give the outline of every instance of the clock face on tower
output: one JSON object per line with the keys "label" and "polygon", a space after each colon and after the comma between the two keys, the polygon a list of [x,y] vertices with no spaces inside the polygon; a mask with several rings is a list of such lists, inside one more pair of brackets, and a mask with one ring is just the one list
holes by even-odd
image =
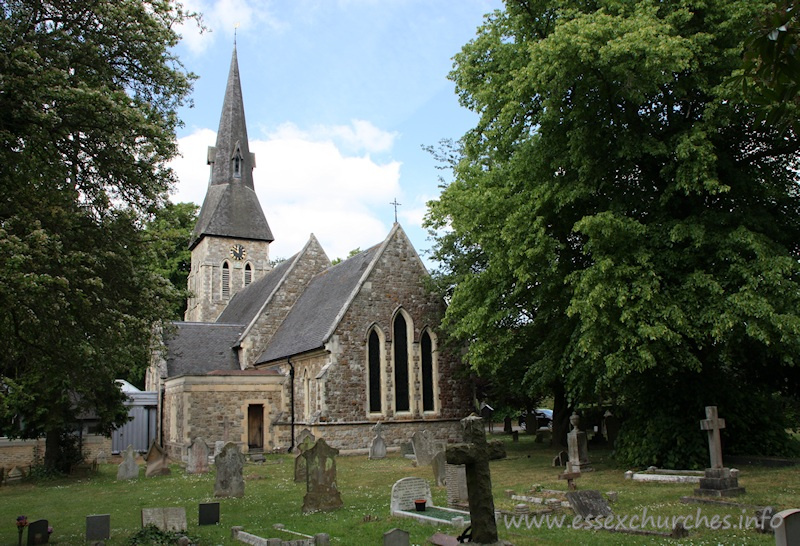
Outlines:
{"label": "clock face on tower", "polygon": [[243,260],[246,256],[246,250],[242,244],[236,244],[231,247],[230,252],[231,257],[236,260]]}

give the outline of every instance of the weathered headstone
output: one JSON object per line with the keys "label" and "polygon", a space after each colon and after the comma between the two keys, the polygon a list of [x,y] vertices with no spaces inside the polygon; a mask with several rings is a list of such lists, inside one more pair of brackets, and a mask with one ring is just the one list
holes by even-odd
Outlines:
{"label": "weathered headstone", "polygon": [[414,457],[414,450],[413,446],[411,442],[400,442],[400,452],[403,457]]}
{"label": "weathered headstone", "polygon": [[435,482],[437,486],[445,486],[446,482],[446,460],[445,451],[442,450],[436,453],[432,460],[431,464]]}
{"label": "weathered headstone", "polygon": [[305,483],[307,479],[307,464],[306,459],[301,455],[315,445],[315,440],[313,435],[306,435],[297,447],[299,452],[294,459],[294,481],[297,483]]}
{"label": "weathered headstone", "polygon": [[445,464],[445,471],[446,493],[448,506],[455,507],[459,507],[468,506],[468,494],[466,476],[466,469],[464,465],[459,465]]}
{"label": "weathered headstone", "polygon": [[103,541],[109,539],[111,530],[110,523],[110,514],[103,514],[99,515],[90,515],[86,517],[86,542]]}
{"label": "weathered headstone", "polygon": [[298,445],[304,441],[308,436],[312,440],[312,444],[316,439],[315,435],[307,428],[304,428],[298,433],[296,441]]}
{"label": "weathered headstone", "polygon": [[311,448],[303,452],[302,456],[306,459],[307,471],[307,492],[304,498],[302,510],[304,513],[333,510],[340,508],[343,504],[341,497],[336,485],[336,466],[335,457],[340,451],[327,445],[324,439],[319,439]]}
{"label": "weathered headstone", "polygon": [[40,519],[35,521],[34,521],[28,525],[28,533],[27,542],[28,546],[44,544],[48,544],[50,533],[48,520],[44,519]]}
{"label": "weathered headstone", "polygon": [[186,468],[186,472],[190,474],[203,474],[209,472],[209,447],[202,437],[195,437],[188,448],[188,456]]}
{"label": "weathered headstone", "polygon": [[436,454],[437,450],[433,436],[427,429],[415,432],[412,436],[412,445],[414,450],[414,454],[416,458],[417,466],[426,466],[430,465],[434,455]]}
{"label": "weathered headstone", "polygon": [[800,544],[800,509],[789,509],[776,513],[771,520],[774,527],[776,546],[795,546]]}
{"label": "weathered headstone", "polygon": [[220,453],[215,457],[216,477],[214,497],[240,497],[244,496],[245,490],[245,486],[243,478],[243,469],[245,458],[236,444],[230,442],[225,445]]}
{"label": "weathered headstone", "polygon": [[153,440],[147,453],[145,456],[146,466],[145,476],[149,477],[167,475],[171,473],[169,466],[168,456],[161,446],[157,444],[155,440]]}
{"label": "weathered headstone", "polygon": [[430,487],[427,481],[421,478],[415,477],[407,477],[399,480],[392,486],[390,501],[390,514],[399,511],[415,511],[415,501],[425,499],[428,506],[432,506],[433,502]]}
{"label": "weathered headstone", "polygon": [[598,490],[583,490],[581,491],[571,491],[566,493],[567,499],[574,512],[585,520],[589,518],[607,517],[613,515],[611,509],[606,500]]}
{"label": "weathered headstone", "polygon": [[108,463],[108,455],[105,450],[100,450],[97,454],[95,458],[95,461],[99,464],[104,464]]}
{"label": "weathered headstone", "polygon": [[133,446],[129,444],[123,455],[123,460],[118,467],[117,480],[123,480],[138,479],[140,469],[135,459],[136,457]]}
{"label": "weathered headstone", "polygon": [[6,483],[12,483],[20,481],[24,478],[24,473],[19,467],[13,466],[8,472],[6,476]]}
{"label": "weathered headstone", "polygon": [[382,436],[382,423],[378,423],[372,428],[375,435],[373,439],[371,440],[369,448],[369,459],[382,459],[386,457],[387,453],[386,444],[384,439]]}
{"label": "weathered headstone", "polygon": [[142,527],[149,525],[155,525],[160,531],[175,532],[179,532],[186,531],[187,527],[185,508],[181,507],[168,507],[166,508],[142,508],[141,515]]}
{"label": "weathered headstone", "polygon": [[738,472],[732,473],[732,469],[723,467],[720,430],[725,428],[725,419],[718,418],[717,406],[709,406],[705,408],[707,418],[700,421],[701,429],[707,431],[709,447],[711,467],[705,470],[704,477],[700,479],[699,488],[695,489],[695,494],[702,496],[736,496],[745,492],[745,488],[738,486]]}
{"label": "weathered headstone", "polygon": [[410,536],[408,531],[402,530],[397,528],[393,528],[383,534],[383,546],[410,546]]}
{"label": "weathered headstone", "polygon": [[220,502],[210,502],[208,503],[200,503],[198,509],[198,525],[214,525],[220,522]]}
{"label": "weathered headstone", "polygon": [[580,430],[580,417],[574,412],[570,419],[572,428],[567,437],[569,463],[572,463],[572,472],[584,472],[592,470],[588,456],[588,445],[586,433]]}
{"label": "weathered headstone", "polygon": [[466,468],[466,474],[469,502],[469,507],[472,530],[472,542],[491,544],[498,541],[498,537],[494,511],[489,462],[491,449],[486,441],[483,419],[474,415],[461,420],[465,443],[446,447],[446,459],[449,464],[464,464]]}

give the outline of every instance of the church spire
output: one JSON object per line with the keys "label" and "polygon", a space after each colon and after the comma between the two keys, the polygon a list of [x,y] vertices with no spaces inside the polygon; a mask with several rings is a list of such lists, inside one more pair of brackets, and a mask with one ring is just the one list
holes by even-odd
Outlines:
{"label": "church spire", "polygon": [[274,239],[255,192],[253,181],[253,169],[255,165],[255,157],[249,149],[236,46],[233,51],[215,146],[208,149],[207,160],[211,170],[208,188],[189,247],[194,248],[205,235],[272,242]]}

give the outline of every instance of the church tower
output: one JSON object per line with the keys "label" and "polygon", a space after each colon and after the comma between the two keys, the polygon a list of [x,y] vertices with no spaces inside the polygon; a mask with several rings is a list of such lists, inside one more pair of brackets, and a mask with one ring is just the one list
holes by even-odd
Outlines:
{"label": "church tower", "polygon": [[210,168],[209,186],[189,246],[192,254],[188,286],[191,295],[184,319],[189,322],[214,322],[236,292],[264,275],[271,269],[269,262],[269,245],[274,239],[255,192],[252,172],[255,165],[255,156],[249,150],[237,55],[234,47],[217,136],[216,145],[208,148],[207,161]]}

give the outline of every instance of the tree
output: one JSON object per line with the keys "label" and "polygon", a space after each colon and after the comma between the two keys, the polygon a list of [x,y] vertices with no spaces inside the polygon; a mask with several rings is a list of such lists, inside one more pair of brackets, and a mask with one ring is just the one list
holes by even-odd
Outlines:
{"label": "tree", "polygon": [[162,0],[72,1],[11,0],[0,4],[0,271],[0,434],[15,437],[46,437],[45,465],[62,470],[69,469],[63,437],[74,428],[81,415],[94,415],[105,434],[126,420],[124,397],[113,381],[146,363],[151,325],[167,315],[177,294],[155,270],[142,227],[161,205],[174,178],[165,162],[176,154],[177,110],[191,89],[191,79],[171,52],[179,37],[172,27],[190,17],[178,4]]}
{"label": "tree", "polygon": [[171,315],[167,318],[174,320],[183,320],[187,304],[188,291],[187,286],[189,273],[191,265],[191,252],[188,247],[189,241],[197,218],[198,206],[193,203],[175,203],[167,202],[164,207],[157,210],[152,219],[146,223],[146,233],[156,273],[171,282],[172,287],[181,294],[172,309]]}
{"label": "tree", "polygon": [[442,265],[436,276],[450,302],[443,325],[454,341],[468,344],[467,361],[477,371],[520,381],[502,370],[525,363],[523,382],[532,393],[553,389],[556,428],[575,404],[617,399],[624,424],[616,448],[622,459],[633,464],[702,464],[707,454],[698,426],[705,405],[717,404],[728,422],[726,452],[790,450],[781,416],[767,411],[779,394],[797,395],[797,357],[800,346],[800,248],[800,214],[797,190],[798,140],[760,122],[733,76],[742,72],[743,38],[769,3],[751,0],[713,0],[690,8],[681,3],[647,0],[568,3],[546,0],[507,0],[505,10],[490,14],[474,39],[457,54],[451,76],[462,104],[480,115],[479,123],[460,140],[452,160],[453,180],[430,205],[427,221],[436,239],[434,256]]}

